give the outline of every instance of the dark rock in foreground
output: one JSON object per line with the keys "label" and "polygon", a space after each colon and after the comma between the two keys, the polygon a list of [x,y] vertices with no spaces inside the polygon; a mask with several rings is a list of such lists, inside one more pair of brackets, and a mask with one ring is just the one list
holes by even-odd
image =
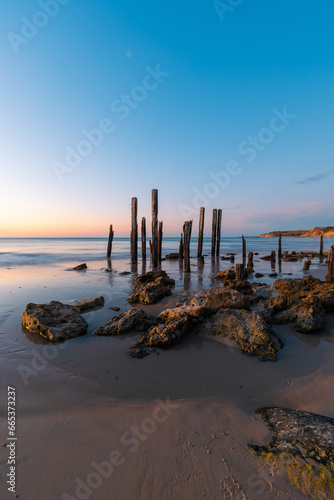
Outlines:
{"label": "dark rock in foreground", "polygon": [[134,292],[127,300],[130,303],[153,304],[165,297],[171,295],[171,289],[175,284],[175,280],[169,278],[165,271],[151,271],[140,276],[135,279]]}
{"label": "dark rock in foreground", "polygon": [[74,304],[74,307],[78,307],[81,313],[97,308],[105,306],[104,305],[104,298],[103,296],[99,296],[94,298],[81,301]]}
{"label": "dark rock in foreground", "polygon": [[142,329],[146,323],[147,318],[147,314],[143,310],[139,308],[133,308],[115,316],[107,323],[103,326],[94,331],[93,334],[98,335],[118,335],[130,332],[131,330]]}
{"label": "dark rock in foreground", "polygon": [[285,469],[290,482],[298,489],[304,493],[307,498],[320,499],[334,498],[334,419],[308,412],[274,407],[259,408],[256,413],[260,415],[264,421],[269,427],[273,434],[271,442],[267,446],[248,445],[254,451],[267,461],[273,464],[275,468]]}
{"label": "dark rock in foreground", "polygon": [[276,453],[283,452],[287,452],[295,456],[300,456],[303,460],[312,459],[327,466],[333,465],[334,457],[334,419],[308,412],[297,410],[287,409],[276,407],[264,407],[256,411],[267,424],[273,433],[273,437],[269,445],[263,446],[250,445],[254,450],[260,452],[271,452]]}
{"label": "dark rock in foreground", "polygon": [[26,310],[21,316],[22,325],[30,332],[38,334],[52,341],[60,341],[87,334],[88,324],[81,315],[77,307],[63,304],[57,301],[52,301],[47,304],[36,304],[30,303],[26,306]]}

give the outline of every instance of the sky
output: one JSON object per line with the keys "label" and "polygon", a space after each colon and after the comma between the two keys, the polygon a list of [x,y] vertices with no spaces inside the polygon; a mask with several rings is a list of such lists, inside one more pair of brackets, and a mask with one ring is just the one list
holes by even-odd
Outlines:
{"label": "sky", "polygon": [[309,229],[315,226],[334,225],[333,194],[334,167],[332,150],[334,117],[334,5],[332,0],[251,0],[171,0],[167,2],[106,0],[4,0],[0,5],[0,61],[1,65],[0,94],[1,179],[0,196],[0,236],[107,236],[109,224],[113,224],[116,236],[128,236],[130,229],[131,197],[138,197],[138,218],[147,217],[149,228],[151,189],[159,189],[159,219],[163,220],[165,236],[179,235],[185,220],[193,219],[196,229],[200,205],[206,208],[206,234],[210,233],[212,208],[223,209],[223,236],[256,235],[272,230]]}

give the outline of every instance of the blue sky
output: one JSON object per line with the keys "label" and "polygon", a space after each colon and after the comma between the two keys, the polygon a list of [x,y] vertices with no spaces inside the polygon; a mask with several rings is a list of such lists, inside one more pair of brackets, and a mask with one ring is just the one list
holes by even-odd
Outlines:
{"label": "blue sky", "polygon": [[[105,235],[111,222],[119,236],[129,234],[131,197],[138,196],[139,216],[150,217],[150,190],[159,188],[160,214],[167,235],[179,234],[184,220],[193,219],[197,227],[199,205],[207,208],[206,227],[209,232],[212,208],[223,208],[223,235],[258,234],[269,230],[310,228],[316,225],[332,225],[334,168],[332,151],[334,67],[334,5],[332,1],[284,0],[277,2],[269,0],[156,2],[67,0],[31,1],[6,0],[0,5],[1,55],[1,139],[0,160],[2,169],[0,235],[96,236]],[[69,161],[69,151],[77,153],[74,163]],[[104,132],[95,132],[102,124]]]}

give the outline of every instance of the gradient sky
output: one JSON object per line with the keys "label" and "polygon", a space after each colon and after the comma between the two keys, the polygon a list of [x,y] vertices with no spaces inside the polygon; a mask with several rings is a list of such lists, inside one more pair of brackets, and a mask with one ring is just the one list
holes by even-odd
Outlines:
{"label": "gradient sky", "polygon": [[[212,208],[223,208],[223,236],[255,235],[272,230],[306,229],[322,225],[334,225],[333,203],[334,39],[334,5],[332,0],[275,0],[170,1],[72,0],[32,1],[6,0],[0,4],[1,58],[1,149],[0,236],[105,236],[110,223],[114,224],[116,236],[129,235],[131,197],[138,196],[139,216],[150,217],[150,193],[152,188],[159,188],[159,218],[163,220],[166,235],[179,234],[184,220],[193,219],[197,229],[199,204],[207,207],[206,228],[209,232]],[[82,131],[96,129],[102,123],[109,125],[109,133],[104,133],[102,143],[94,146],[75,168],[66,162],[67,148],[75,148],[85,138]],[[159,77],[147,76],[159,67],[164,76]],[[272,119],[285,111],[291,118]],[[128,100],[127,95],[133,96],[120,110],[120,100]],[[59,174],[59,164],[65,165],[66,171]],[[143,91],[143,80],[151,88]],[[217,185],[217,176],[225,181]],[[256,147],[246,144],[255,140]]]}

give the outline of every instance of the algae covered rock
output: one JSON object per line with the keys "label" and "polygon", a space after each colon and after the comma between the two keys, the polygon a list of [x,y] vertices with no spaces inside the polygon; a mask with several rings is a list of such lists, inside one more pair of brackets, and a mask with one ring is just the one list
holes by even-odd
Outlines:
{"label": "algae covered rock", "polygon": [[275,469],[285,470],[291,484],[303,493],[306,497],[316,500],[325,500],[334,497],[334,419],[324,416],[304,411],[274,407],[265,407],[256,411],[272,431],[272,438],[270,444],[263,446],[247,445],[263,459],[270,463]]}
{"label": "algae covered rock", "polygon": [[51,341],[61,341],[87,334],[88,324],[81,315],[77,307],[63,304],[57,301],[52,301],[46,304],[38,304],[30,303],[26,306],[26,310],[21,316],[22,325],[30,332],[38,334]]}

